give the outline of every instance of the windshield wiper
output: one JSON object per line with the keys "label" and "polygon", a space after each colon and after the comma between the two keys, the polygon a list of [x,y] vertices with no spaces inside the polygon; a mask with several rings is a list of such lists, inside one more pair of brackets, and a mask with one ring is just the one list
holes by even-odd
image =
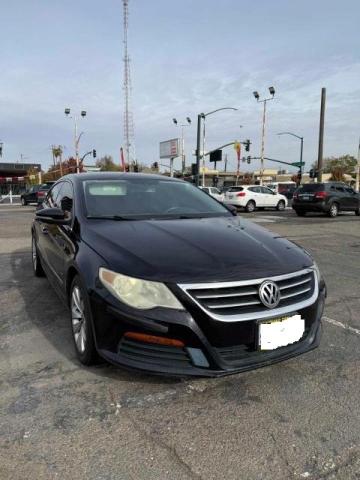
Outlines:
{"label": "windshield wiper", "polygon": [[102,219],[120,221],[134,221],[139,219],[125,216],[114,215],[112,216],[90,216],[92,215],[86,217],[89,219]]}

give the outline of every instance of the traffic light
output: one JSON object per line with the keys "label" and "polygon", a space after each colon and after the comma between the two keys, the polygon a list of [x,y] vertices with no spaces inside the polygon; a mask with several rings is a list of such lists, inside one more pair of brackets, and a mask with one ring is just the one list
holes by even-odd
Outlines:
{"label": "traffic light", "polygon": [[92,152],[93,158],[96,158],[97,153],[95,149],[93,149]]}
{"label": "traffic light", "polygon": [[192,163],[191,168],[191,173],[194,177],[195,176],[198,174],[197,164],[196,163]]}
{"label": "traffic light", "polygon": [[241,160],[243,161],[241,162],[246,162],[246,158],[244,155]]}
{"label": "traffic light", "polygon": [[250,164],[251,162],[251,156],[248,156],[247,159],[247,163]]}
{"label": "traffic light", "polygon": [[211,151],[209,161],[212,162],[220,162],[222,159],[222,150],[216,150],[212,152]]}
{"label": "traffic light", "polygon": [[317,170],[315,169],[311,169],[309,172],[309,177],[313,179],[317,177]]}
{"label": "traffic light", "polygon": [[248,152],[250,151],[250,145],[251,143],[249,139],[247,139],[244,143],[245,147],[245,151]]}

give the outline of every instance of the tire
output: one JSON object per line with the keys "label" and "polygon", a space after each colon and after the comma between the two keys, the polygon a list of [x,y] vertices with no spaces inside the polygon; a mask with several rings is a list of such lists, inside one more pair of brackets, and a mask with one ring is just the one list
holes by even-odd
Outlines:
{"label": "tire", "polygon": [[21,197],[21,202],[22,206],[26,206],[27,204],[27,202],[24,197]]}
{"label": "tire", "polygon": [[301,217],[304,217],[306,215],[306,211],[296,210],[295,209],[296,214]]}
{"label": "tire", "polygon": [[77,357],[82,364],[88,366],[98,363],[98,356],[95,344],[91,320],[91,310],[88,295],[81,282],[80,278],[77,274],[73,280],[71,285],[69,299],[71,328],[75,349]]}
{"label": "tire", "polygon": [[250,200],[246,205],[245,207],[245,211],[249,213],[251,213],[255,211],[256,205],[254,201]]}
{"label": "tire", "polygon": [[360,216],[360,207],[355,210],[355,214],[356,216]]}
{"label": "tire", "polygon": [[280,200],[277,205],[276,208],[279,211],[284,211],[285,209],[285,202],[284,200]]}
{"label": "tire", "polygon": [[334,218],[338,215],[339,211],[339,208],[338,204],[334,202],[334,203],[331,204],[329,210],[328,215],[330,218]]}
{"label": "tire", "polygon": [[34,274],[37,277],[44,277],[45,273],[42,267],[41,262],[36,244],[36,241],[34,235],[32,235],[32,262]]}

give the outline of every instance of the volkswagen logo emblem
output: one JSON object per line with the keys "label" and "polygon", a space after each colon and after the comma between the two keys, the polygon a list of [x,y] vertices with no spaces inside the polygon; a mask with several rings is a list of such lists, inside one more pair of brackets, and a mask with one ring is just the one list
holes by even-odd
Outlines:
{"label": "volkswagen logo emblem", "polygon": [[259,296],[262,303],[267,307],[271,309],[276,307],[280,301],[280,292],[279,288],[275,282],[269,280],[265,280],[260,286],[259,291]]}

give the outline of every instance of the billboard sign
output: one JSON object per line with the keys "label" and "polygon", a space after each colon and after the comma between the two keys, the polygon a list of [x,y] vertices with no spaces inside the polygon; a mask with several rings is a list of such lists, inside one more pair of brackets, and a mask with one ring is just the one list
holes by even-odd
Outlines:
{"label": "billboard sign", "polygon": [[178,138],[174,139],[173,139],[166,141],[160,142],[160,158],[172,158],[177,157],[180,155],[179,150],[179,143],[180,143]]}

